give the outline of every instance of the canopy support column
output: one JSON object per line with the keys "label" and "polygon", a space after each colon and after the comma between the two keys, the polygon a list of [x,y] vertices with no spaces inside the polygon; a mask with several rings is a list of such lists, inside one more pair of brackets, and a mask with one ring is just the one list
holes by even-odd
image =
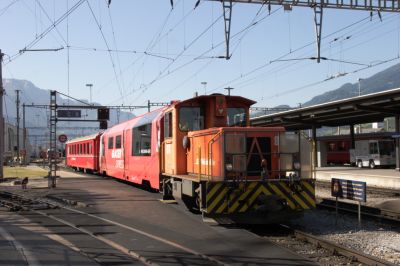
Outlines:
{"label": "canopy support column", "polygon": [[[398,137],[396,137],[395,142],[396,161],[396,170],[399,171],[400,171],[400,138]],[[400,116],[398,115],[396,115],[395,118],[395,127],[396,135],[398,136],[400,133]]]}

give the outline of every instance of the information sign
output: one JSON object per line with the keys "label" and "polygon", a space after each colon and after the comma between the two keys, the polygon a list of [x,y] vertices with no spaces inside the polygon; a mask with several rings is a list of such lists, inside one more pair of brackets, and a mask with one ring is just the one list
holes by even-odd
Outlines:
{"label": "information sign", "polygon": [[81,110],[57,110],[57,117],[62,118],[80,118],[81,116]]}
{"label": "information sign", "polygon": [[59,134],[58,140],[62,143],[64,143],[68,140],[67,135],[63,134],[61,134],[60,136]]}
{"label": "information sign", "polygon": [[332,178],[331,183],[331,195],[334,197],[342,198],[359,201],[366,202],[366,182],[340,179]]}

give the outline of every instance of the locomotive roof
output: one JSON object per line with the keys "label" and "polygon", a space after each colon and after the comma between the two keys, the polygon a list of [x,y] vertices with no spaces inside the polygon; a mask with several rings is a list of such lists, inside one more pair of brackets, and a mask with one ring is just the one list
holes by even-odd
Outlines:
{"label": "locomotive roof", "polygon": [[222,94],[219,94],[215,93],[217,94],[206,95],[202,95],[185,100],[177,102],[175,105],[175,106],[179,106],[184,105],[191,102],[196,101],[200,101],[205,100],[219,96],[224,96],[229,100],[238,101],[236,102],[241,102],[246,105],[250,106],[256,103],[256,101],[251,100],[247,98],[240,96],[230,96]]}
{"label": "locomotive roof", "polygon": [[80,141],[90,140],[94,139],[102,133],[96,133],[91,135],[75,138],[67,141],[66,144],[68,144]]}

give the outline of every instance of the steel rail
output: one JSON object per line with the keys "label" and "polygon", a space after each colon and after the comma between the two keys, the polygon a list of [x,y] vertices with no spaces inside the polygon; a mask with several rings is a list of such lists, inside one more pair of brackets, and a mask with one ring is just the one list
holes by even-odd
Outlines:
{"label": "steel rail", "polygon": [[317,236],[306,233],[296,229],[293,229],[285,225],[281,225],[290,230],[292,230],[296,238],[306,241],[316,246],[321,247],[330,251],[334,253],[340,254],[353,260],[357,260],[358,262],[363,263],[368,265],[385,266],[394,266],[397,264],[392,263],[370,255],[364,253],[359,251],[353,250],[343,246]]}
{"label": "steel rail", "polygon": [[[155,266],[158,264],[153,263],[149,260],[135,252],[124,247],[115,242],[108,239],[104,237],[96,235],[96,234],[79,226],[73,224],[63,219],[55,217],[56,216],[41,211],[30,208],[21,203],[19,204],[12,201],[4,199],[0,199],[0,206],[3,206],[9,209],[9,211],[30,211],[40,215],[51,219],[70,227],[94,238],[129,256],[140,261],[145,265],[150,266]],[[21,196],[9,193],[0,192],[0,196],[5,197],[11,197],[11,199],[17,199],[27,201],[29,200]],[[36,201],[30,201],[33,202],[39,202],[48,206],[53,204],[49,204],[51,203]],[[84,252],[79,252],[91,259],[96,259],[89,256]],[[61,207],[57,205],[54,205],[53,206]]]}
{"label": "steel rail", "polygon": [[[361,215],[372,218],[379,219],[387,220],[396,222],[400,222],[400,213],[395,211],[385,209],[381,209],[367,206],[363,206],[361,208]],[[358,214],[357,205],[352,203],[344,202],[339,202],[342,206],[338,206],[338,210],[350,213]],[[328,202],[332,203],[331,204],[321,203],[317,203],[317,207],[320,207],[332,210],[336,209],[335,204],[335,200],[329,199],[324,198],[323,201]],[[346,205],[351,207],[346,207],[342,205]],[[366,210],[370,210],[369,212]]]}
{"label": "steel rail", "polygon": [[[36,202],[41,202],[48,205],[53,206],[93,218],[97,219],[99,220],[142,235],[157,241],[176,248],[201,258],[209,261],[217,265],[221,265],[226,266],[227,264],[219,260],[209,256],[201,253],[177,243],[155,235],[133,227],[114,221],[92,214],[71,208],[47,202],[48,201],[33,200]],[[89,235],[134,258],[137,259],[146,265],[157,265],[139,254],[120,245],[114,242],[82,228],[82,227],[75,225],[65,220],[46,213],[29,209],[29,210],[62,223]],[[28,201],[32,199],[30,199],[14,193],[8,192],[4,192],[6,193],[0,191],[0,196],[6,194],[13,197],[14,199],[17,198]]]}

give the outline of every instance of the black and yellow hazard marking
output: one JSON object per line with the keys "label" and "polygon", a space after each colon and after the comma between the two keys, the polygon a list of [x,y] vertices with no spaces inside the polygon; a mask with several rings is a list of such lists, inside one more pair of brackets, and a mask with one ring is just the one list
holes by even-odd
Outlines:
{"label": "black and yellow hazard marking", "polygon": [[206,206],[202,208],[209,214],[224,214],[241,213],[255,209],[259,206],[257,200],[261,195],[278,197],[283,200],[285,200],[289,208],[293,210],[302,210],[315,208],[315,189],[314,180],[310,179],[295,182],[287,180],[256,181],[238,182],[234,183],[230,182],[208,182],[206,186]]}

